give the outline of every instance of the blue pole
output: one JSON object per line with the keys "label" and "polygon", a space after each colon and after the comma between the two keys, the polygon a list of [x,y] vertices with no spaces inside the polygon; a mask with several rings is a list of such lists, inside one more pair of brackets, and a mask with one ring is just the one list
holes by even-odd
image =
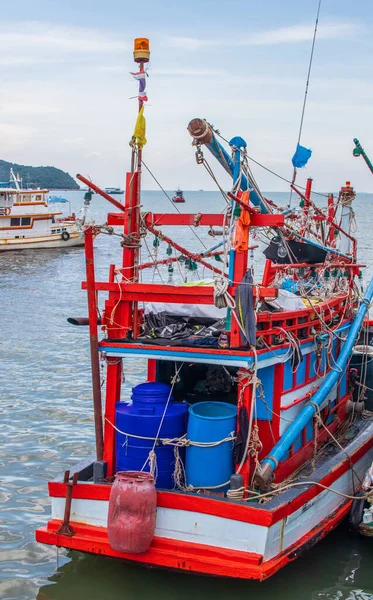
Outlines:
{"label": "blue pole", "polygon": [[269,454],[262,462],[269,464],[273,471],[307,424],[310,419],[314,416],[316,410],[314,404],[320,406],[340,378],[345,369],[354,344],[373,296],[373,278],[372,278],[359,308],[341,352],[336,362],[335,369],[330,371],[320,387],[311,398],[313,404],[307,404],[303,409],[296,419],[288,428]]}
{"label": "blue pole", "polygon": [[[205,145],[220,163],[227,172],[234,178],[234,170],[236,162],[231,157],[220,143],[216,139],[213,134],[211,141]],[[241,190],[245,191],[250,188],[250,200],[254,206],[260,206],[263,214],[268,214],[268,210],[263,204],[259,196],[256,191],[252,189],[251,185],[249,184],[245,175],[242,175],[241,184]],[[231,144],[235,140],[243,138],[233,138],[230,143]]]}
{"label": "blue pole", "polygon": [[223,246],[224,242],[223,240],[215,245],[209,248],[205,251],[199,254],[200,257],[203,257],[207,255],[211,252],[212,252],[222,246]]}
{"label": "blue pole", "polygon": [[[232,145],[233,140],[235,142],[234,144],[237,148],[235,151],[234,167],[233,172],[233,183],[235,184],[238,180],[240,175],[241,153],[239,147],[246,147],[246,144],[242,138],[233,138],[230,143]],[[229,255],[229,261],[228,278],[231,284],[234,280],[234,274],[235,254],[235,250],[231,249]],[[235,209],[236,203],[233,199],[231,204],[232,210],[232,214]]]}
{"label": "blue pole", "polygon": [[336,255],[347,259],[351,261],[351,256],[346,255],[333,248],[327,247],[324,246],[308,239],[297,233],[291,230],[291,235],[311,245]]}

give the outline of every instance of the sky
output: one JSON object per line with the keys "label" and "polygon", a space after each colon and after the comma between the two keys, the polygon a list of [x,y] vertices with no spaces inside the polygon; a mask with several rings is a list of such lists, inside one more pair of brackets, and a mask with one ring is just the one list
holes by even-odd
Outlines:
{"label": "sky", "polygon": [[[286,178],[292,175],[291,159],[296,146],[318,0],[183,0],[32,0],[0,0],[2,19],[0,33],[0,159],[31,165],[53,165],[74,175],[80,172],[102,186],[123,186],[130,161],[129,144],[137,114],[137,83],[129,73],[137,69],[133,61],[133,38],[149,36],[151,47],[148,84],[149,100],[145,109],[148,142],[144,149],[144,160],[165,189],[215,189],[215,185],[203,167],[197,164],[186,127],[191,118],[202,117],[214,124],[228,140],[239,134],[247,141],[248,155]],[[299,184],[309,177],[314,178],[314,190],[336,191],[346,180],[350,180],[358,191],[373,192],[373,179],[363,161],[352,157],[353,138],[357,136],[373,160],[373,3],[369,0],[322,0],[320,18],[301,142],[313,152],[308,165],[298,173]],[[263,191],[285,191],[288,185],[254,164],[253,173]],[[230,179],[206,149],[205,154],[221,185],[229,189]],[[147,172],[143,174],[143,189],[155,189],[156,185]]]}

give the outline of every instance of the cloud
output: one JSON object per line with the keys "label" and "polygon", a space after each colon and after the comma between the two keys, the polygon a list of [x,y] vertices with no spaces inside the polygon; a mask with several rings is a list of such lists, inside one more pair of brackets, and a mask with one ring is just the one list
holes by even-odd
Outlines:
{"label": "cloud", "polygon": [[[314,25],[307,25],[300,24],[281,28],[251,34],[247,37],[241,35],[239,39],[205,39],[185,37],[171,36],[165,39],[163,43],[169,47],[190,50],[197,50],[201,48],[212,47],[225,47],[273,45],[292,43],[297,43],[312,40],[314,31]],[[318,39],[343,39],[348,38],[356,34],[360,27],[351,23],[340,22],[336,23],[323,24],[319,26],[317,35]]]}
{"label": "cloud", "polygon": [[0,67],[60,62],[78,56],[86,58],[94,58],[98,56],[117,55],[130,48],[130,44],[115,34],[99,30],[75,26],[56,25],[45,22],[31,22],[14,22],[3,23],[0,39]]}

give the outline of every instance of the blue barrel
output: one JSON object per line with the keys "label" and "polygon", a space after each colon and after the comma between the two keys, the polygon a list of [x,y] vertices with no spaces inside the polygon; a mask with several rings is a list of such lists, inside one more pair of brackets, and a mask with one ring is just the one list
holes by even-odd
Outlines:
{"label": "blue barrel", "polygon": [[[229,441],[212,447],[204,448],[196,446],[188,446],[186,453],[186,483],[196,488],[201,488],[220,485],[228,481],[233,471],[233,442]],[[221,402],[205,401],[190,406],[187,434],[188,439],[194,442],[216,442],[228,437],[235,432],[236,424],[237,406]],[[226,489],[226,485],[220,489]]]}
{"label": "blue barrel", "polygon": [[[134,438],[116,432],[116,449],[117,471],[137,471],[141,470],[153,446],[154,441],[140,438],[155,438],[157,434],[171,389],[169,385],[157,382],[147,382],[138,385],[132,389],[131,402],[117,402],[116,407],[116,425],[119,430],[140,437]],[[183,436],[186,432],[187,424],[187,413],[188,405],[184,402],[175,402],[171,396],[159,435],[160,438],[175,438]],[[155,447],[158,474],[156,484],[158,488],[170,489],[174,487],[173,475],[174,469],[174,447],[160,444]],[[149,472],[149,462],[144,470]],[[180,455],[183,460],[183,452],[181,451]]]}

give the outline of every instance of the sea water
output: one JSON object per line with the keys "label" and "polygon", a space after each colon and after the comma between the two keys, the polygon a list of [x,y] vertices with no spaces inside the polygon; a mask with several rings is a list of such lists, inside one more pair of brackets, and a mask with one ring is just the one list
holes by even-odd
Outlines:
{"label": "sea water", "polygon": [[[203,599],[308,600],[322,599],[361,600],[373,599],[373,542],[352,539],[343,525],[300,558],[265,583],[225,580],[147,569],[100,556],[89,556],[35,543],[34,530],[45,524],[51,514],[46,482],[94,452],[94,438],[88,328],[71,326],[65,320],[70,316],[87,316],[86,294],[81,290],[81,281],[85,279],[84,248],[72,248],[64,250],[32,250],[0,254],[1,341],[0,384],[1,403],[0,472],[0,599],[51,600],[138,600],[161,597],[165,600],[199,598]],[[359,234],[359,259],[369,265],[364,271],[366,281],[373,272],[373,195],[361,194],[354,203]],[[120,238],[101,235],[96,239],[96,279],[107,281],[109,262],[119,264],[121,255]],[[222,211],[226,204],[218,192],[185,192],[186,203],[177,207],[183,212]],[[163,228],[182,245],[195,251],[213,245],[222,239],[208,236],[205,227],[194,230],[201,241],[187,228]],[[129,395],[131,388],[145,379],[145,364],[141,358],[125,362],[126,381],[123,387],[123,396]],[[143,192],[143,209],[161,213],[175,211],[162,192]],[[94,194],[91,206],[92,217],[102,225],[108,206],[106,201]],[[60,192],[72,202],[73,210],[79,210],[83,201],[83,192]],[[158,272],[145,274],[148,281],[168,280],[167,267]],[[268,197],[282,205],[287,204],[290,194],[268,193]],[[260,252],[255,250],[254,263],[258,273],[263,263]],[[147,262],[149,252],[144,244],[141,259]],[[164,243],[158,251],[161,258],[167,256]],[[176,265],[174,277],[185,275]],[[153,253],[152,236],[148,236],[149,251]],[[197,275],[207,277],[208,273],[201,271]]]}

